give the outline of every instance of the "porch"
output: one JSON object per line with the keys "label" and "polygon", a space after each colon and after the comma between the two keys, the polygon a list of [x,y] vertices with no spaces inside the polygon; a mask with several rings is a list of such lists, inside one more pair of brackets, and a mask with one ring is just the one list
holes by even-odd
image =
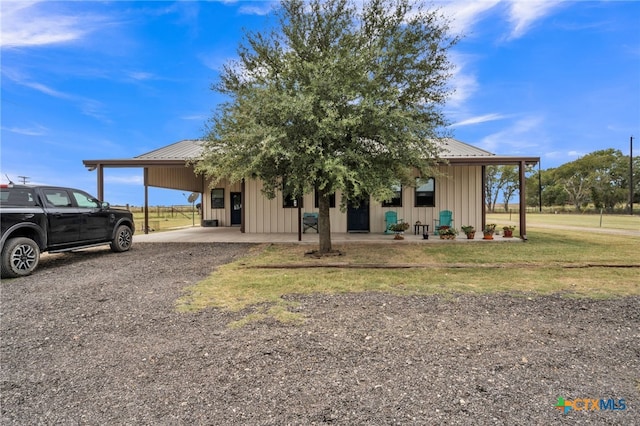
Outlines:
{"label": "porch", "polygon": [[[298,242],[298,233],[242,233],[239,227],[202,227],[196,226],[161,232],[145,234],[134,234],[134,243],[155,242],[191,242],[206,243],[215,242],[238,243],[293,243],[313,245],[318,244],[319,238],[317,233],[309,232],[302,234],[302,240]],[[483,240],[481,232],[476,233],[476,239],[470,240],[462,233],[454,240],[441,240],[438,236],[430,234],[428,239],[424,239],[421,235],[416,235],[412,232],[405,232],[403,240],[394,240],[394,235],[379,233],[332,233],[332,244],[353,243],[424,244],[438,244],[467,243],[476,242],[480,243],[503,242],[518,242],[522,241],[519,237],[507,238],[495,235],[493,240]]]}

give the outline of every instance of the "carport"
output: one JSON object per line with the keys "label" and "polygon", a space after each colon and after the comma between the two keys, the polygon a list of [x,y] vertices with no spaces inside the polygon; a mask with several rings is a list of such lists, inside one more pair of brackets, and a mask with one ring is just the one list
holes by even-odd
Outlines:
{"label": "carport", "polygon": [[83,160],[83,164],[90,171],[97,170],[97,196],[99,200],[104,200],[104,168],[143,168],[144,196],[144,222],[145,233],[148,233],[149,225],[148,213],[149,207],[148,186],[194,192],[203,194],[205,189],[205,179],[203,175],[196,175],[192,162],[198,158],[202,150],[201,141],[193,140],[184,140],[130,159],[113,159]]}

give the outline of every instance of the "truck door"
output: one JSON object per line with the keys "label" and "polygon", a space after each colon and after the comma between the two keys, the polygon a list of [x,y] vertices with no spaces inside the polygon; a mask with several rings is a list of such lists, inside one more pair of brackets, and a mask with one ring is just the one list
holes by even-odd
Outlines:
{"label": "truck door", "polygon": [[80,233],[80,214],[77,208],[75,207],[70,194],[64,188],[43,188],[42,192],[45,198],[44,203],[46,207],[49,230],[48,234],[49,238],[49,246],[61,246],[78,240]]}
{"label": "truck door", "polygon": [[92,196],[82,191],[76,190],[71,190],[80,214],[80,239],[87,242],[98,241],[105,241],[110,239],[111,233],[115,219],[109,212],[101,208],[101,203]]}

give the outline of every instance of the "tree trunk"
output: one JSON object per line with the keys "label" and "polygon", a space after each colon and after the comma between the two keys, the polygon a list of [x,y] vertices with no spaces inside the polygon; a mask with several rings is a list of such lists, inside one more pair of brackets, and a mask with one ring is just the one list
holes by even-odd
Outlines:
{"label": "tree trunk", "polygon": [[329,194],[324,190],[319,190],[318,193],[319,198],[318,202],[319,212],[318,221],[319,243],[319,253],[330,253],[332,250],[331,236],[330,217],[329,213],[330,211],[330,201]]}

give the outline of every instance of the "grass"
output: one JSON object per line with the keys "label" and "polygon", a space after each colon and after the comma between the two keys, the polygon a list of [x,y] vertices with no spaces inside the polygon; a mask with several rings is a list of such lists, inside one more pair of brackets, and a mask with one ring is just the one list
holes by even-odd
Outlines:
{"label": "grass", "polygon": [[[629,230],[640,230],[640,216],[602,214],[571,214],[561,213],[557,214],[541,213],[527,213],[527,226],[534,227],[537,225],[558,225],[570,227],[584,227]],[[487,215],[487,221],[499,224],[505,224],[511,222],[518,223],[519,217],[517,213],[492,213]]]}
{"label": "grass", "polygon": [[[282,297],[291,294],[334,293],[377,291],[403,295],[419,295],[467,293],[483,294],[504,292],[517,294],[524,293],[535,295],[558,293],[573,297],[608,298],[640,295],[640,237],[628,235],[582,232],[537,228],[531,223],[527,243],[407,244],[388,245],[354,244],[333,247],[345,252],[346,256],[318,259],[303,256],[308,247],[293,244],[265,245],[256,248],[247,257],[222,267],[205,280],[187,289],[185,295],[176,302],[178,310],[188,312],[213,307],[246,313],[237,325],[270,317],[285,322],[301,321],[301,317],[291,312],[291,302]],[[401,269],[366,268],[369,264],[411,266]]]}
{"label": "grass", "polygon": [[[155,209],[151,208],[149,214],[149,228],[155,232],[160,232],[182,227],[194,226],[199,226],[201,221],[198,212],[194,212],[193,217],[191,211],[177,211]],[[134,212],[134,220],[136,227],[137,233],[144,233],[144,212]]]}

